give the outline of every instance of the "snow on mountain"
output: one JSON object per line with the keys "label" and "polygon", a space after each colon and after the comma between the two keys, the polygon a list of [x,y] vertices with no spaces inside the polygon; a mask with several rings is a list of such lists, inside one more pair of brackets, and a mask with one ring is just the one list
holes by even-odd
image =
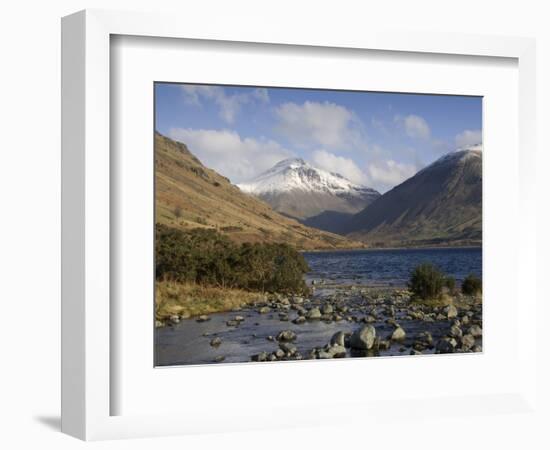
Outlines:
{"label": "snow on mountain", "polygon": [[326,171],[312,166],[300,158],[291,158],[279,162],[275,166],[248,182],[237,185],[242,191],[256,195],[269,194],[292,191],[312,192],[327,193],[337,195],[341,194],[362,196],[369,192],[376,193],[376,191],[352,182],[339,174]]}
{"label": "snow on mountain", "polygon": [[339,174],[323,170],[312,166],[300,158],[291,158],[279,162],[275,166],[248,182],[239,184],[238,187],[244,192],[258,197],[270,204],[274,210],[302,221],[314,217],[325,212],[355,213],[361,210],[380,195],[377,191],[352,182]]}

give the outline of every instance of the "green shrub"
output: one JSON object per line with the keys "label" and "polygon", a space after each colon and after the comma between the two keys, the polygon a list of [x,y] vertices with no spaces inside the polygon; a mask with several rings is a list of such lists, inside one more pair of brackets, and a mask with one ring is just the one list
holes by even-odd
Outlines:
{"label": "green shrub", "polygon": [[440,298],[445,279],[444,275],[433,264],[425,263],[427,264],[422,264],[416,267],[411,274],[409,284],[409,288],[413,294],[413,298],[428,300]]}
{"label": "green shrub", "polygon": [[464,280],[462,284],[462,293],[466,295],[476,295],[482,293],[482,280],[474,275],[470,273]]}
{"label": "green shrub", "polygon": [[456,285],[456,281],[454,277],[450,276],[448,276],[445,278],[444,285],[448,290],[451,293],[455,292]]}
{"label": "green shrub", "polygon": [[160,280],[167,279],[171,280],[225,288],[239,288],[253,291],[307,294],[308,290],[302,276],[308,272],[309,268],[302,254],[289,245],[275,243],[267,244],[257,243],[236,245],[225,236],[212,229],[195,229],[184,231],[157,224],[156,229],[156,277]]}

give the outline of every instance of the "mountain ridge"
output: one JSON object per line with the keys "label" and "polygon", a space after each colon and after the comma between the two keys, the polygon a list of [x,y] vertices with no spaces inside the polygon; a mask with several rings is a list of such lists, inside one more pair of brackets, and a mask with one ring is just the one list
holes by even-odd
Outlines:
{"label": "mountain ridge", "polygon": [[343,231],[349,237],[367,242],[373,246],[457,245],[480,245],[482,236],[482,151],[480,145],[446,154],[405,181],[378,198],[346,223]]}
{"label": "mountain ridge", "polygon": [[227,179],[213,170],[204,166],[183,143],[177,142],[156,132],[155,137],[155,221],[179,229],[202,228],[213,228],[226,235],[235,242],[285,242],[304,250],[318,250],[360,248],[366,247],[363,243],[350,240],[342,236],[307,227],[293,219],[282,216],[261,200],[244,193]]}

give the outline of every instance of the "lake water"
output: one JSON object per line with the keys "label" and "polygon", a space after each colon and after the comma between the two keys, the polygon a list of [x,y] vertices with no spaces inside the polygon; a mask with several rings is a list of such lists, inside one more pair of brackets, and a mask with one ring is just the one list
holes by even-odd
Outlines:
{"label": "lake water", "polygon": [[432,263],[448,276],[453,276],[457,281],[457,286],[470,272],[480,278],[482,274],[482,248],[435,248],[433,249],[381,249],[346,251],[316,252],[305,252],[304,256],[312,270],[307,275],[307,280],[323,281],[335,284],[354,284],[370,286],[405,286],[409,279],[411,271],[418,265],[424,263]]}

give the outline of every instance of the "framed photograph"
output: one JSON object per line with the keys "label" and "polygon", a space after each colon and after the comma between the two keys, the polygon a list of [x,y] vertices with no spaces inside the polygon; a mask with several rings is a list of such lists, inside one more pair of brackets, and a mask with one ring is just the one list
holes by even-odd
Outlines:
{"label": "framed photograph", "polygon": [[[524,350],[537,333],[527,317],[536,300],[535,285],[529,282],[535,248],[535,208],[529,179],[534,159],[534,44],[530,39],[388,32],[382,29],[361,33],[290,32],[225,27],[209,32],[194,23],[182,30],[178,18],[152,14],[85,11],[63,18],[63,367],[62,429],[67,433],[85,440],[293,426],[374,420],[400,402],[409,414],[430,417],[430,401],[441,415],[470,415],[473,403],[478,414],[492,415],[505,407],[518,414],[531,410],[536,394],[536,353]],[[464,382],[465,374],[475,374],[475,382]],[[502,258],[503,245],[512,257]]]}

